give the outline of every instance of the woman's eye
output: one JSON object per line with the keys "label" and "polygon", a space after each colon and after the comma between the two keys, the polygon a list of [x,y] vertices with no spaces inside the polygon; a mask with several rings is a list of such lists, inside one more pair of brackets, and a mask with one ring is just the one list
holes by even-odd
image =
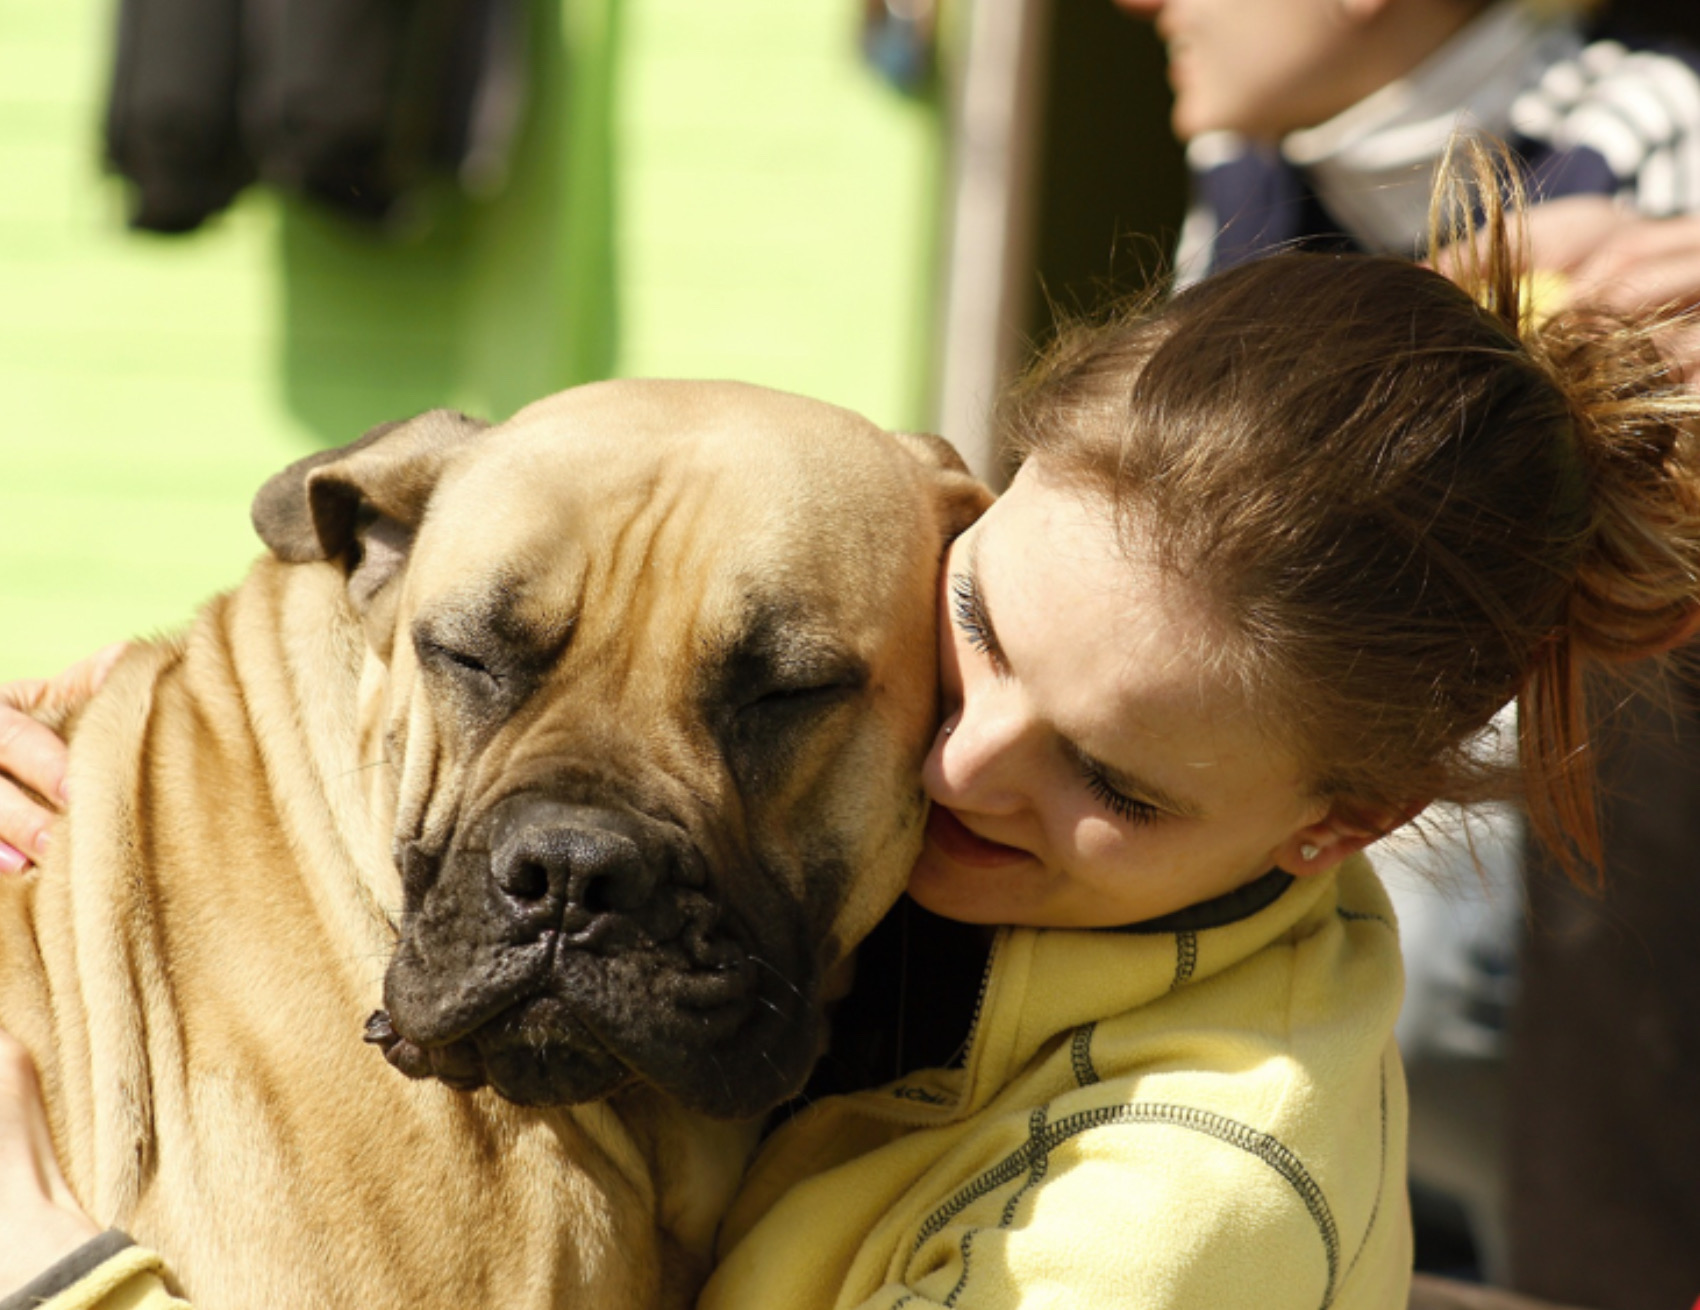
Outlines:
{"label": "woman's eye", "polygon": [[953,576],[950,583],[952,617],[963,637],[976,652],[986,657],[1000,670],[1004,667],[1002,652],[998,645],[977,584],[970,574],[960,573]]}
{"label": "woman's eye", "polygon": [[1134,825],[1149,824],[1161,817],[1162,811],[1150,804],[1128,796],[1115,788],[1097,767],[1087,758],[1076,756],[1076,763],[1088,790],[1101,805],[1122,821]]}

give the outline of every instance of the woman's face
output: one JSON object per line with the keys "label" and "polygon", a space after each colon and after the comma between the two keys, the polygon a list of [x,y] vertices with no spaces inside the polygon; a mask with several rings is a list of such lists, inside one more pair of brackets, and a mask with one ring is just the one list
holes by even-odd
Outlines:
{"label": "woman's face", "polygon": [[1351,20],[1340,0],[1115,0],[1122,8],[1154,20],[1167,49],[1169,77],[1174,92],[1173,129],[1183,141],[1207,131],[1227,130],[1268,141],[1327,120],[1375,88],[1359,86],[1354,79],[1361,61],[1353,59],[1362,27]]}
{"label": "woman's face", "polygon": [[1212,622],[1186,589],[1123,551],[1105,506],[1049,481],[1030,463],[991,510],[951,548],[941,589],[941,680],[945,718],[923,771],[934,806],[908,891],[924,907],[951,918],[979,923],[1071,927],[1107,926],[1144,920],[1223,894],[1279,865],[1301,874],[1331,864],[1327,854],[1305,861],[1301,846],[1327,843],[1317,826],[1329,807],[1308,794],[1296,762],[1249,724],[1237,693],[1211,663]]}

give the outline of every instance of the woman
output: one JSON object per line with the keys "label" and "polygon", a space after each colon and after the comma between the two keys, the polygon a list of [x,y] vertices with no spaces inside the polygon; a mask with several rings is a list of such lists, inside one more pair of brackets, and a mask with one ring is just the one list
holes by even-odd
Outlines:
{"label": "woman", "polygon": [[[1577,904],[1528,847],[1515,812],[1477,812],[1463,838],[1417,851],[1423,878],[1385,866],[1410,964],[1400,1035],[1413,1093],[1414,1178],[1459,1203],[1481,1267],[1493,1279],[1556,1302],[1613,1307],[1688,1302],[1700,1286],[1700,1136],[1650,1138],[1645,1123],[1682,1120],[1700,1092],[1700,972],[1691,964],[1700,900],[1677,853],[1700,841],[1700,702],[1664,695],[1638,698],[1618,720],[1640,719],[1605,766],[1607,857],[1618,887],[1605,910]],[[1187,143],[1194,195],[1177,261],[1182,278],[1196,278],[1284,247],[1417,254],[1426,236],[1429,177],[1460,122],[1510,140],[1541,200],[1528,214],[1529,250],[1550,291],[1623,313],[1700,300],[1700,53],[1613,22],[1635,4],[1566,0],[1115,0],[1122,9],[1152,20],[1168,48],[1175,132]],[[1661,348],[1700,381],[1700,336],[1691,317],[1661,339]],[[1519,1110],[1504,1122],[1504,1152],[1481,1152],[1474,1144],[1500,1127],[1500,1085]],[[1476,896],[1436,896],[1426,880],[1474,885],[1484,871]],[[1637,1058],[1649,1048],[1670,1053],[1658,1062]],[[1638,1017],[1632,1033],[1619,1020],[1630,1007]]]}
{"label": "woman", "polygon": [[[1522,706],[1523,793],[1536,829],[1577,872],[1597,853],[1579,680],[1586,667],[1659,653],[1694,626],[1700,573],[1700,459],[1687,424],[1700,412],[1635,332],[1571,316],[1528,328],[1503,224],[1494,222],[1476,301],[1440,276],[1399,260],[1285,255],[1213,277],[1153,312],[1066,334],[1004,407],[1006,432],[1023,462],[1008,494],[950,549],[941,590],[942,725],[924,769],[934,808],[910,897],[874,942],[815,1093],[765,1144],[726,1223],[705,1307],[1021,1305],[1384,1307],[1403,1305],[1411,1263],[1403,1187],[1403,1087],[1391,1035],[1401,976],[1387,902],[1359,850],[1437,798],[1471,801],[1508,790],[1479,735],[1508,699]],[[108,1304],[87,1279],[54,1306]]]}

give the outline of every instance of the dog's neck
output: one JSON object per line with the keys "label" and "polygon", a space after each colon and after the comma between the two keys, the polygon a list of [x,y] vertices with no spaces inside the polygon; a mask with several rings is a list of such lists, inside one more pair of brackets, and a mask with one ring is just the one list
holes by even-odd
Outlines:
{"label": "dog's neck", "polygon": [[763,1119],[736,1121],[713,1120],[681,1108],[674,1100],[644,1084],[617,1093],[610,1102],[646,1160],[655,1188],[658,1223],[699,1283],[711,1268],[716,1231],[761,1136]]}

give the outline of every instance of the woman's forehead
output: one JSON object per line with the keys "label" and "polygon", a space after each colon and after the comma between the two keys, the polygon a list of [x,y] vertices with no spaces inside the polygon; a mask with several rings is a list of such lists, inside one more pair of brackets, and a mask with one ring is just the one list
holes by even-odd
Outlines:
{"label": "woman's forehead", "polygon": [[968,543],[969,562],[1010,665],[1049,718],[1083,745],[1139,742],[1143,747],[1169,741],[1207,767],[1266,747],[1237,683],[1227,676],[1219,648],[1228,636],[1194,583],[1164,573],[1099,500],[1024,471]]}

